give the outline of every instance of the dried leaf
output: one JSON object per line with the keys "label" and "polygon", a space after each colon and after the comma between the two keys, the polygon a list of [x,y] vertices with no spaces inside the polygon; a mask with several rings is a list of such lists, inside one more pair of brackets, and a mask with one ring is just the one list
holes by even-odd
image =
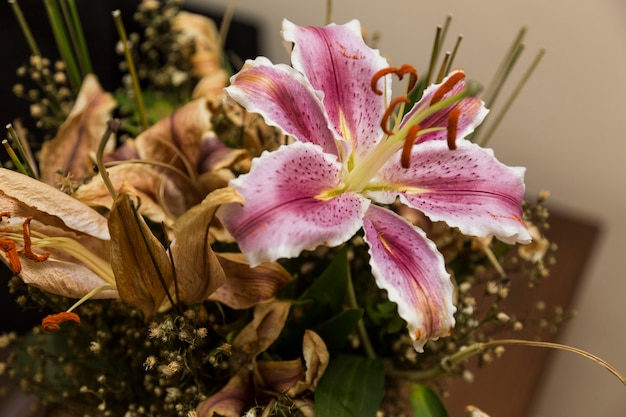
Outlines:
{"label": "dried leaf", "polygon": [[118,196],[112,206],[109,218],[109,227],[111,235],[111,262],[120,296],[124,300],[140,308],[147,319],[155,313],[165,298],[167,290],[173,281],[173,269],[168,255],[165,249],[152,233],[143,219],[138,213],[137,198],[123,191]]}
{"label": "dried leaf", "polygon": [[171,246],[172,256],[176,270],[177,284],[180,300],[186,303],[191,304],[206,300],[212,293],[224,283],[225,279],[224,271],[210,245],[211,241],[209,231],[215,212],[220,205],[233,202],[242,202],[241,198],[233,189],[225,188],[211,193],[199,204],[190,209],[177,219],[173,226],[176,239]]}
{"label": "dried leaf", "polygon": [[[74,184],[81,184],[84,179],[93,175],[92,168],[93,162],[89,155],[95,152],[100,141],[107,128],[106,123],[111,117],[111,112],[116,106],[116,102],[110,94],[103,91],[95,76],[91,74],[86,76],[82,85],[75,103],[67,119],[61,126],[54,139],[43,144],[40,157],[41,178],[43,182],[55,186],[60,183],[61,177],[57,171],[61,170],[63,176],[68,176]],[[112,140],[109,147],[113,146]]]}
{"label": "dried leaf", "polygon": [[272,300],[277,292],[283,288],[289,281],[291,276],[284,268],[277,263],[266,262],[256,267],[251,268],[241,253],[218,253],[217,257],[225,272],[227,278],[225,283],[212,294],[208,299],[223,303],[234,309],[243,309],[252,307],[258,304]]}
{"label": "dried leaf", "polygon": [[317,384],[323,375],[328,365],[330,358],[329,353],[323,340],[318,334],[311,330],[306,330],[303,340],[303,352],[306,368],[304,380],[300,382],[289,391],[288,395],[294,397],[306,390],[314,391]]}

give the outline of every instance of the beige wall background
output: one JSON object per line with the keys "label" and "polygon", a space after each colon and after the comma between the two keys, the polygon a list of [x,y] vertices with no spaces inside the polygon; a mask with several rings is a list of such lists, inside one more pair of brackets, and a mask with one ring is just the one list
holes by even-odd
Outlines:
{"label": "beige wall background", "polygon": [[[411,63],[419,69],[426,66],[436,26],[443,23],[448,14],[454,15],[449,35],[450,49],[457,34],[464,34],[464,39],[456,64],[464,67],[471,78],[487,83],[521,25],[527,26],[526,49],[518,72],[511,76],[515,81],[540,48],[547,48],[547,54],[490,144],[503,163],[527,166],[527,192],[531,197],[546,188],[552,192],[551,202],[553,206],[596,219],[603,224],[603,234],[574,304],[580,315],[565,327],[561,342],[598,354],[626,374],[626,280],[624,276],[626,248],[623,238],[626,234],[626,132],[626,78],[623,74],[626,63],[626,1],[622,0],[414,0],[334,0],[333,21],[342,23],[357,17],[370,33],[379,32],[381,36],[378,46],[393,64]],[[556,353],[540,396],[533,406],[532,416],[621,417],[626,416],[626,388],[600,367],[570,353]],[[287,18],[301,25],[323,25],[325,17],[326,0],[238,0],[237,16],[260,22],[263,32],[262,46],[264,53],[275,62],[289,62],[279,34],[281,19]],[[190,3],[216,9],[225,7],[229,0],[186,0]],[[515,395],[515,387],[508,387],[510,395]],[[559,257],[558,262],[569,261]]]}

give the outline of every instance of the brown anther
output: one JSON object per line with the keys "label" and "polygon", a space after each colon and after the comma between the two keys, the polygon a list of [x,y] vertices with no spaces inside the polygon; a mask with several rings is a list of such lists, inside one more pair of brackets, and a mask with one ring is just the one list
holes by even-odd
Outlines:
{"label": "brown anther", "polygon": [[55,314],[49,315],[42,320],[42,327],[44,331],[49,332],[55,332],[60,330],[60,324],[66,322],[70,321],[80,325],[80,317],[76,313],[70,312],[62,312]]}
{"label": "brown anther", "polygon": [[460,117],[460,110],[457,106],[450,111],[448,116],[447,133],[447,142],[449,150],[454,150],[457,148],[456,143],[459,115]]}
{"label": "brown anther", "polygon": [[372,78],[371,83],[371,87],[375,94],[382,95],[382,91],[378,89],[377,84],[380,79],[381,78],[389,74],[396,74],[399,80],[402,80],[404,75],[409,74],[410,76],[409,85],[407,91],[411,91],[415,86],[417,82],[418,76],[417,70],[412,66],[407,64],[403,64],[400,68],[394,67],[390,67],[382,69],[376,72]]}
{"label": "brown anther", "polygon": [[38,262],[42,262],[48,259],[51,253],[45,253],[42,255],[35,254],[32,250],[32,244],[30,234],[30,228],[29,226],[32,219],[33,219],[31,215],[25,219],[23,225],[24,255],[29,259]]}
{"label": "brown anther", "polygon": [[439,87],[435,92],[432,97],[430,103],[431,106],[438,102],[442,100],[444,96],[454,88],[456,84],[465,78],[464,72],[455,72],[441,85]]}
{"label": "brown anther", "polygon": [[397,98],[393,99],[389,106],[386,110],[382,118],[381,123],[381,127],[384,132],[388,135],[392,135],[393,133],[388,126],[388,122],[395,108],[398,104],[403,102],[410,105],[410,100],[407,96],[397,97]]}
{"label": "brown anther", "polygon": [[402,151],[401,158],[401,166],[406,169],[410,168],[410,163],[411,151],[415,142],[417,138],[417,135],[420,129],[420,125],[413,125],[410,129],[405,139]]}
{"label": "brown anther", "polygon": [[13,241],[8,239],[0,239],[0,249],[5,253],[10,265],[9,265],[14,275],[15,274],[19,274],[21,271],[21,263],[19,259],[19,255],[17,247]]}
{"label": "brown anther", "polygon": [[10,218],[11,216],[10,217],[10,212],[8,211],[3,211],[1,212],[0,213],[0,220],[3,217]]}

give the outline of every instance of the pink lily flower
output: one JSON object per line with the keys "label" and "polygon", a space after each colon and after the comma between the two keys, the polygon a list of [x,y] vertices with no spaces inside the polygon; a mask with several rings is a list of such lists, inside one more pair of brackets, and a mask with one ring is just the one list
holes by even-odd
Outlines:
{"label": "pink lily flower", "polygon": [[398,306],[398,313],[406,322],[416,350],[421,351],[428,340],[448,335],[454,324],[453,284],[442,256],[423,231],[386,207],[397,200],[421,211],[434,221],[444,221],[466,234],[484,237],[492,235],[508,243],[531,241],[522,219],[521,201],[524,191],[524,168],[507,167],[496,160],[492,152],[464,139],[482,120],[487,112],[481,100],[473,96],[461,70],[454,71],[440,84],[426,88],[422,99],[402,118],[394,116],[393,109],[408,102],[406,96],[390,101],[391,80],[389,74],[418,76],[411,67],[391,68],[383,57],[364,43],[359,22],[355,20],[346,24],[304,28],[284,20],[282,35],[292,45],[292,66],[272,63],[263,56],[248,62],[231,80],[227,93],[249,111],[261,114],[268,124],[279,127],[296,141],[273,152],[265,152],[253,162],[249,173],[230,182],[243,197],[246,204],[225,206],[219,215],[250,264],[298,256],[304,250],[311,250],[320,245],[335,246],[347,241],[362,228],[369,248],[371,270],[378,284]]}

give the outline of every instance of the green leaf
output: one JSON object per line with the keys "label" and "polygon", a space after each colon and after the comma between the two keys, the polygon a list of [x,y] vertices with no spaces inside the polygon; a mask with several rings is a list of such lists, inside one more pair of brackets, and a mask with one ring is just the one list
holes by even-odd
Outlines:
{"label": "green leaf", "polygon": [[335,352],[339,351],[346,343],[349,333],[356,324],[363,316],[363,309],[353,309],[351,310],[347,310],[321,324],[314,329],[317,334],[323,339],[331,355]]}
{"label": "green leaf", "polygon": [[307,290],[301,295],[300,300],[311,300],[321,303],[326,304],[334,314],[338,314],[341,310],[342,305],[346,295],[350,270],[347,255],[347,250],[344,246],[339,252],[321,276],[317,278]]}
{"label": "green leaf", "polygon": [[448,412],[436,393],[431,388],[426,385],[420,384],[411,384],[410,389],[410,399],[411,407],[414,417],[449,417]]}
{"label": "green leaf", "polygon": [[332,359],[317,387],[315,398],[315,409],[316,417],[375,417],[382,401],[384,389],[384,367],[381,359],[371,360],[359,356],[345,355],[340,355]]}

